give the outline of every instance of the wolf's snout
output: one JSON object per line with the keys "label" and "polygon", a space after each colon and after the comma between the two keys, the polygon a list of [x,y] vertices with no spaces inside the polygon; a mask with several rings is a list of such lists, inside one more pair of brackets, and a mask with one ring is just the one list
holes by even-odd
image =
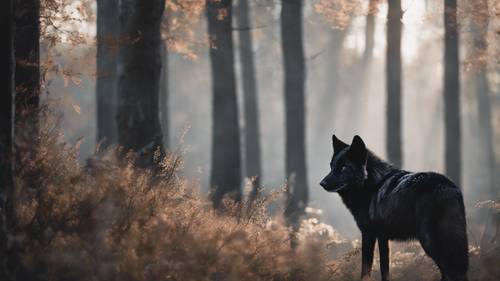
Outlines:
{"label": "wolf's snout", "polygon": [[327,188],[327,184],[328,185],[326,181],[327,180],[322,180],[320,183],[320,184],[323,188]]}

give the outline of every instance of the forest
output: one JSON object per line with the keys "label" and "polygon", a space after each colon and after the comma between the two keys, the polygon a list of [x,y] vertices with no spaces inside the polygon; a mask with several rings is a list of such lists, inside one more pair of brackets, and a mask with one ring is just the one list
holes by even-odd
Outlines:
{"label": "forest", "polygon": [[[0,281],[115,280],[226,281],[263,280],[284,281],[415,280],[481,281],[500,280],[500,0],[2,0],[0,11],[2,23],[0,121]],[[407,241],[390,241],[385,253],[379,236],[374,256],[367,258],[365,233],[355,211],[340,191],[332,194],[324,184],[324,175],[344,172],[335,166],[344,152],[354,162],[354,147],[363,147],[359,188],[367,188],[370,178],[369,159],[384,159],[392,170],[439,173],[456,186],[465,214],[466,277],[444,276],[443,267],[418,235]],[[385,188],[393,173],[384,176],[377,188]],[[436,235],[455,231],[448,223]],[[430,219],[437,220],[447,215],[443,210]]]}

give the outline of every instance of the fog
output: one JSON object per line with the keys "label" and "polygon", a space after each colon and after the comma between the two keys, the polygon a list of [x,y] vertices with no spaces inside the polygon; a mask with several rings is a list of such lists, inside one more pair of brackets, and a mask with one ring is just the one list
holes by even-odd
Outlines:
{"label": "fog", "polygon": [[[381,3],[375,18],[375,37],[372,62],[367,69],[362,69],[361,61],[365,47],[365,12],[354,13],[346,28],[340,29],[329,22],[315,8],[316,1],[305,1],[304,14],[304,41],[306,57],[306,142],[308,176],[310,195],[310,207],[323,210],[323,219],[347,236],[354,237],[359,234],[353,219],[337,195],[325,191],[317,184],[329,170],[329,162],[332,154],[331,135],[335,134],[347,143],[354,135],[359,134],[372,151],[385,159],[386,92],[385,87],[385,29],[387,9],[386,3]],[[425,1],[405,0],[403,4],[403,33],[402,40],[403,74],[402,102],[403,150],[403,169],[444,172],[443,71],[443,44],[442,1]],[[175,52],[169,52],[170,150],[183,154],[184,161],[183,176],[199,183],[204,192],[208,191],[211,150],[211,82],[208,46],[199,47],[194,59]],[[285,131],[282,57],[280,43],[280,2],[255,1],[252,5],[252,30],[258,89],[258,100],[262,157],[262,183],[266,191],[281,188],[285,181]],[[95,46],[91,43],[72,48],[63,43],[58,47],[60,55],[56,58],[61,64],[76,71],[79,80],[73,80],[54,74],[47,80],[45,98],[51,100],[54,109],[60,113],[66,139],[72,144],[82,139],[80,155],[82,162],[96,150],[95,92],[94,61],[87,59],[95,56]],[[480,138],[477,100],[466,81],[470,71],[465,66],[469,31],[465,22],[461,27],[461,86],[462,146],[463,156],[462,181],[466,204],[471,216],[475,201],[487,198],[489,185],[485,174],[486,156]],[[488,62],[491,72],[489,78],[492,102],[496,155],[500,160],[500,69],[498,63],[499,40],[496,34],[490,42],[492,57]],[[242,113],[239,57],[235,54],[241,117]],[[193,32],[202,36],[206,33],[205,19],[201,19],[199,24],[193,27]],[[92,37],[95,27],[94,22],[78,27]],[[495,35],[499,29],[499,19],[491,19],[490,28]],[[337,60],[334,46],[339,44],[338,38],[343,36]],[[368,73],[365,79],[361,79],[361,71]],[[238,48],[237,36],[234,36],[236,51]],[[85,57],[85,67],[80,63]]]}

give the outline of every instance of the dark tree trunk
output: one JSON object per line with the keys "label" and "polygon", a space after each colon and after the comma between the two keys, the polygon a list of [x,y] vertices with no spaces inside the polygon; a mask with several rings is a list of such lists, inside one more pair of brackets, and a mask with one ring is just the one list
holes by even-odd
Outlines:
{"label": "dark tree trunk", "polygon": [[118,45],[119,23],[119,0],[97,0],[97,79],[96,84],[97,106],[97,141],[101,143],[101,147],[104,148],[111,144],[117,143],[117,138],[116,107],[117,101],[116,94],[116,76],[118,53],[117,49]]}
{"label": "dark tree trunk", "polygon": [[459,44],[457,14],[457,0],[445,0],[444,3],[445,8],[444,17],[445,30],[444,57],[444,93],[445,115],[445,160],[446,174],[461,187],[461,139],[460,116],[460,100],[459,77]]}
{"label": "dark tree trunk", "polygon": [[401,20],[402,16],[401,4],[401,0],[389,1],[387,28],[387,42],[386,65],[387,76],[386,80],[387,94],[387,105],[386,146],[388,158],[396,167],[401,167],[402,163],[402,154],[401,103],[402,66],[401,57],[401,42],[402,24]]}
{"label": "dark tree trunk", "polygon": [[[492,121],[492,105],[490,95],[490,90],[487,75],[487,62],[478,64],[478,69],[473,72],[472,80],[474,84],[474,89],[478,102],[478,106],[480,137],[482,143],[481,147],[483,148],[486,162],[486,180],[488,187],[487,199],[496,198],[498,191],[495,185],[496,163],[494,147],[494,131]],[[488,47],[487,37],[489,21],[488,0],[479,0],[477,1],[471,1],[472,7],[477,16],[471,19],[471,24],[473,40],[472,52],[474,56],[483,55],[487,55]]]}
{"label": "dark tree trunk", "polygon": [[305,137],[305,78],[306,74],[304,56],[302,30],[302,0],[282,0],[281,23],[281,32],[285,82],[284,86],[285,96],[286,132],[286,147],[285,151],[286,159],[286,174],[288,179],[287,200],[287,204],[285,214],[290,224],[296,229],[299,225],[299,221],[300,217],[304,212],[308,202],[308,194],[306,164]]}
{"label": "dark tree trunk", "polygon": [[163,136],[163,144],[165,149],[169,149],[169,136],[170,138],[169,130],[170,126],[169,125],[169,86],[168,71],[169,67],[168,62],[168,49],[165,41],[162,45],[161,54],[162,68],[160,78],[160,118]]}
{"label": "dark tree trunk", "polygon": [[14,108],[14,71],[15,67],[13,41],[14,43],[13,12],[13,0],[4,0],[0,6],[0,17],[2,32],[1,48],[0,50],[1,58],[0,65],[3,69],[1,77],[1,81],[2,93],[0,97],[0,202],[0,280],[13,280],[12,275],[11,261],[9,253],[8,232],[8,226],[12,217],[12,204],[14,165],[13,158]]}
{"label": "dark tree trunk", "polygon": [[258,102],[256,86],[256,79],[251,30],[250,9],[248,0],[238,0],[237,14],[238,26],[240,29],[238,33],[239,37],[240,50],[239,52],[241,63],[241,77],[243,84],[244,112],[245,130],[244,128],[245,144],[245,151],[246,177],[254,178],[252,193],[251,198],[256,196],[260,186],[261,168],[261,156],[258,111]]}
{"label": "dark tree trunk", "polygon": [[40,26],[39,17],[40,5],[39,0],[14,0],[15,22],[15,29],[14,44],[16,65],[15,70],[15,101],[16,105],[15,118],[15,135],[16,153],[19,158],[23,158],[29,155],[32,151],[33,141],[37,139],[39,125],[38,124],[39,100],[40,86],[39,57],[39,42]]}
{"label": "dark tree trunk", "polygon": [[234,54],[231,21],[232,23],[232,0],[213,1],[207,0],[207,7],[208,29],[210,39],[214,47],[210,49],[213,95],[213,122],[212,145],[211,176],[210,181],[212,202],[215,208],[220,208],[223,197],[227,194],[236,200],[241,200],[241,163],[236,86],[234,66]]}
{"label": "dark tree trunk", "polygon": [[363,59],[364,68],[370,65],[373,55],[375,28],[375,16],[378,11],[377,7],[378,3],[378,0],[370,0],[369,3],[368,14],[366,15],[365,36],[365,46],[364,50]]}
{"label": "dark tree trunk", "polygon": [[163,151],[163,143],[159,115],[159,95],[161,64],[161,45],[160,26],[164,9],[164,0],[145,1],[131,0],[121,0],[120,19],[121,26],[120,37],[127,41],[120,44],[119,58],[118,89],[118,110],[117,115],[119,144],[126,150],[132,150],[138,153],[137,164],[142,167],[152,167],[155,163],[153,155],[159,148],[162,155]]}

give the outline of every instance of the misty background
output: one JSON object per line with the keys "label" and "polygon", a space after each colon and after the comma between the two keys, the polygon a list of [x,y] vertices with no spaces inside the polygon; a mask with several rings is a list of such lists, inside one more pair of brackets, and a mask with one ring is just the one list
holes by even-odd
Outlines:
{"label": "misty background", "polygon": [[[303,29],[306,67],[306,139],[307,175],[310,196],[309,207],[323,210],[323,219],[349,238],[359,234],[354,221],[336,194],[327,193],[318,183],[329,170],[329,162],[332,154],[331,135],[335,134],[345,142],[350,142],[354,134],[359,134],[371,150],[386,159],[386,106],[385,68],[387,3],[381,1],[374,16],[374,39],[371,61],[368,65],[362,63],[365,55],[365,33],[368,1],[360,1],[347,19],[328,20],[317,1],[304,1]],[[402,65],[402,131],[403,169],[444,172],[443,38],[444,34],[442,1],[403,0]],[[285,183],[285,123],[282,55],[280,33],[280,1],[257,1],[250,1],[251,27],[238,27],[236,10],[233,18],[236,73],[238,91],[239,115],[243,116],[241,70],[237,33],[247,28],[251,30],[256,71],[262,169],[261,184],[267,191],[279,188]],[[208,44],[196,44],[192,56],[173,51],[168,51],[168,70],[163,78],[169,80],[169,150],[182,152],[184,161],[183,176],[199,183],[202,192],[208,192],[210,174],[212,130],[212,95],[209,50]],[[73,46],[63,43],[58,46],[58,55],[54,58],[60,65],[82,74],[70,78],[59,75],[48,77],[43,97],[54,101],[54,110],[61,113],[65,138],[71,143],[82,141],[79,157],[83,163],[97,148],[96,125],[95,62],[95,44]],[[468,210],[479,200],[490,198],[489,187],[498,183],[498,172],[490,177],[486,168],[488,155],[482,139],[477,96],[467,82],[474,69],[467,67],[471,30],[465,18],[460,25],[462,149],[462,185]],[[498,35],[500,22],[497,17],[491,19],[489,27],[493,35],[489,47],[491,57],[487,60],[490,90],[496,160],[500,158],[500,70],[498,62],[500,42]],[[205,38],[207,30],[205,13],[193,27],[194,37]],[[67,27],[95,36],[95,23],[89,22]],[[245,125],[239,117],[241,132]],[[42,45],[42,57],[47,56]],[[361,80],[363,70],[368,75]]]}

